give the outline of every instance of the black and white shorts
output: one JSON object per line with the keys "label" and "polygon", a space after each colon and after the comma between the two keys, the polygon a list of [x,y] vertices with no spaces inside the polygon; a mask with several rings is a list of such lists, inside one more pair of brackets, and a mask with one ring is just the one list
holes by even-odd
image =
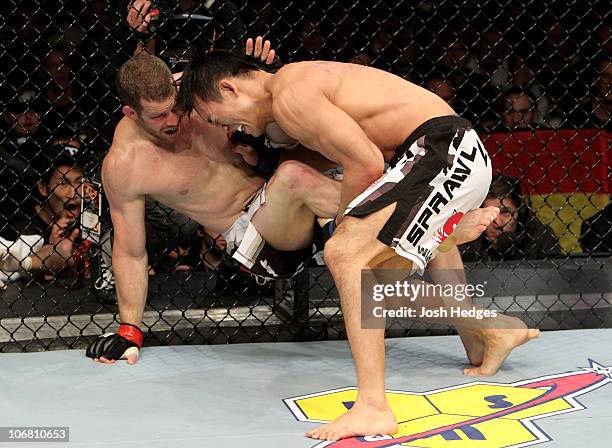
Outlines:
{"label": "black and white shorts", "polygon": [[361,217],[371,214],[393,203],[397,204],[395,210],[378,235],[379,240],[395,250],[397,254],[413,261],[413,270],[422,273],[430,260],[436,256],[438,246],[448,237],[465,213],[481,206],[487,195],[492,177],[491,160],[477,134],[472,128],[470,122],[457,116],[445,116],[431,119],[418,127],[396,151],[396,156],[387,172],[348,205],[345,215]]}

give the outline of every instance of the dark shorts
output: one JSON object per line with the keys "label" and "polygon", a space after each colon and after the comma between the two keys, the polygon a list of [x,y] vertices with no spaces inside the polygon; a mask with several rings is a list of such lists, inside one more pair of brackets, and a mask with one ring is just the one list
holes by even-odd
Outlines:
{"label": "dark shorts", "polygon": [[[248,232],[239,248],[232,255],[233,258],[239,261],[241,270],[258,278],[267,280],[289,278],[293,277],[303,270],[305,266],[312,258],[314,248],[310,247],[301,250],[293,251],[281,251],[276,249],[271,246],[256,232],[252,234]],[[249,228],[254,230],[254,226]]]}
{"label": "dark shorts", "polygon": [[362,218],[396,202],[395,210],[378,235],[379,240],[393,249],[400,255],[412,261],[417,271],[423,271],[430,259],[435,257],[438,247],[454,229],[464,213],[481,206],[488,192],[492,176],[490,159],[476,132],[471,127],[470,122],[457,116],[445,116],[431,119],[419,126],[396,151],[396,156],[385,173],[349,204],[344,214]]}

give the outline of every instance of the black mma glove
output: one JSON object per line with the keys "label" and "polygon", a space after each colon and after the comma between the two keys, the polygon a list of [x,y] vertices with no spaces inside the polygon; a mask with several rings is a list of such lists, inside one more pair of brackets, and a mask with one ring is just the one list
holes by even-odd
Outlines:
{"label": "black mma glove", "polygon": [[108,333],[99,337],[90,344],[86,352],[86,356],[93,359],[103,357],[110,360],[120,360],[128,349],[135,347],[138,349],[142,348],[143,333],[137,325],[121,323],[116,333]]}

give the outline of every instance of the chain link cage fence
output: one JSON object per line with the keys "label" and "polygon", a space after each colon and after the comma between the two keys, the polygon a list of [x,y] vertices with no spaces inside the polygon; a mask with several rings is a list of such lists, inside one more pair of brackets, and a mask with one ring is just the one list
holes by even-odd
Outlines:
{"label": "chain link cage fence", "polygon": [[[610,270],[612,243],[610,120],[612,112],[612,49],[610,4],[604,1],[477,1],[469,0],[379,1],[167,0],[153,2],[154,17],[144,29],[128,25],[128,7],[143,7],[124,0],[5,0],[0,27],[1,112],[0,167],[0,287],[0,352],[84,348],[94,337],[116,328],[119,318],[111,259],[113,232],[99,170],[123,111],[114,83],[118,69],[141,46],[157,54],[177,72],[192,52],[226,44],[242,49],[246,37],[260,35],[271,40],[282,62],[322,59],[368,65],[386,70],[435,92],[475,126],[491,156],[495,175],[488,200],[501,207],[500,222],[462,250],[468,274],[499,281],[496,293],[480,300],[485,306],[522,316],[529,325],[546,329],[611,326],[611,287],[603,279]],[[149,260],[149,289],[143,321],[145,345],[310,340],[345,337],[337,293],[320,253],[293,279],[264,282],[243,273],[201,225],[147,196],[145,208],[146,244]],[[388,330],[389,336],[426,334],[436,331],[415,323],[407,328]],[[565,290],[560,284],[574,284],[574,290]]]}

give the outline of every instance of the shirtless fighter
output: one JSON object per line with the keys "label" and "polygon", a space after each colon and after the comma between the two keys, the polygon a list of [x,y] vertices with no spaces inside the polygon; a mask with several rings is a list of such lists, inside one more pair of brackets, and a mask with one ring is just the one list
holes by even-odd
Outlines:
{"label": "shirtless fighter", "polygon": [[[325,259],[338,289],[348,336],[357,371],[358,397],[353,407],[337,420],[307,433],[310,437],[329,440],[361,435],[394,434],[398,427],[385,396],[384,375],[384,330],[362,329],[360,321],[361,269],[399,267],[421,271],[427,268],[464,270],[456,245],[476,238],[496,216],[499,210],[495,208],[479,208],[487,193],[491,178],[491,162],[480,140],[468,121],[457,116],[450,106],[434,94],[387,72],[359,65],[320,61],[289,64],[273,74],[254,69],[239,55],[218,51],[193,60],[184,75],[178,103],[186,110],[194,110],[208,122],[229,126],[243,126],[255,135],[263,133],[269,123],[275,122],[289,135],[307,147],[342,165],[344,169],[339,213],[328,229],[337,228],[325,247]],[[473,367],[465,369],[467,375],[493,375],[512,350],[538,335],[538,331],[528,329],[520,320],[499,315],[495,318],[449,322],[457,327]],[[384,162],[389,162],[392,167],[383,173]]]}
{"label": "shirtless fighter", "polygon": [[[291,276],[301,263],[311,257],[315,215],[333,217],[337,213],[340,195],[340,185],[307,165],[294,161],[287,161],[281,164],[267,184],[236,151],[235,145],[228,139],[228,130],[203,122],[195,113],[192,117],[182,116],[175,107],[176,89],[171,72],[161,59],[144,52],[122,65],[117,77],[117,88],[124,102],[123,111],[125,116],[117,125],[111,147],[103,163],[102,174],[104,187],[109,201],[114,231],[114,240],[112,257],[121,322],[118,332],[99,337],[88,347],[87,356],[108,364],[125,357],[130,364],[136,363],[143,336],[139,327],[143,317],[148,281],[145,242],[145,194],[201,223],[209,233],[222,234],[227,242],[227,251],[253,273],[270,278]],[[259,38],[256,45],[256,54],[262,52]]]}

